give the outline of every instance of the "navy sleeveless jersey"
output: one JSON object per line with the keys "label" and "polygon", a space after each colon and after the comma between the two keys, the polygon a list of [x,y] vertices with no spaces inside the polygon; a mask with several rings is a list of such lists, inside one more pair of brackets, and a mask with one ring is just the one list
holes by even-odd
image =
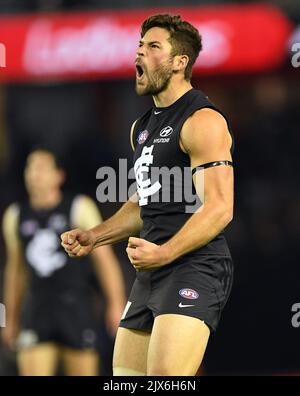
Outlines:
{"label": "navy sleeveless jersey", "polygon": [[[162,244],[172,237],[185,223],[201,204],[193,186],[189,156],[182,151],[179,144],[180,132],[184,123],[194,112],[203,108],[211,108],[222,114],[200,90],[191,89],[170,106],[162,108],[153,107],[135,122],[133,133],[133,142],[135,147],[134,160],[134,167],[143,226],[140,237],[157,244]],[[205,246],[191,252],[186,256],[203,255],[231,256],[223,233],[223,231]],[[218,158],[217,161],[225,158]]]}
{"label": "navy sleeveless jersey", "polygon": [[92,275],[92,267],[89,259],[85,258],[76,260],[69,258],[61,246],[60,241],[60,234],[75,227],[71,222],[71,210],[73,201],[75,197],[71,196],[66,196],[57,207],[49,210],[35,210],[26,202],[20,204],[19,227],[18,233],[23,246],[24,257],[30,277],[30,292],[36,293],[40,296],[49,293],[54,296],[55,293],[64,292],[68,290],[72,292],[89,292]]}

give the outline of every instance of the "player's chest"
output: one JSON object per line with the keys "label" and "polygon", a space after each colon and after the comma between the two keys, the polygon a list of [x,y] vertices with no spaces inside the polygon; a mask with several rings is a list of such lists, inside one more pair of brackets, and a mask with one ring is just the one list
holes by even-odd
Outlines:
{"label": "player's chest", "polygon": [[179,132],[175,123],[171,121],[167,121],[154,124],[154,123],[147,124],[138,129],[136,136],[134,160],[135,166],[139,166],[143,164],[147,166],[171,166],[176,160],[176,156],[178,152],[178,144]]}

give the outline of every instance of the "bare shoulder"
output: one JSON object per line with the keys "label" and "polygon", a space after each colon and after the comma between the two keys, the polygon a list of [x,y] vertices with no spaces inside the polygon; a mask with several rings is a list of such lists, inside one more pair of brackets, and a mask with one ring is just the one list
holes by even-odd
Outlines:
{"label": "bare shoulder", "polygon": [[211,108],[205,108],[198,110],[191,115],[186,121],[184,125],[184,127],[193,128],[193,127],[201,125],[201,127],[218,128],[218,129],[223,128],[227,129],[227,123],[225,119],[222,115],[222,114],[215,110]]}
{"label": "bare shoulder", "polygon": [[181,143],[186,152],[188,152],[196,145],[202,146],[204,145],[227,144],[231,147],[232,139],[229,132],[227,122],[223,116],[218,112],[210,108],[204,108],[197,111],[187,119],[183,126],[181,133]]}

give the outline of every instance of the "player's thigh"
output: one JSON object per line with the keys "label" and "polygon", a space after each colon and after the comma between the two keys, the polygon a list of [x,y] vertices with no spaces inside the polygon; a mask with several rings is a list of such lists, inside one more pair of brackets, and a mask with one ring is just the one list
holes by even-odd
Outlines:
{"label": "player's thigh", "polygon": [[114,375],[118,375],[117,373],[118,371],[122,372],[122,369],[126,369],[131,370],[132,373],[142,373],[146,374],[147,368],[147,361],[148,347],[150,339],[151,333],[146,331],[135,330],[119,327],[117,334],[114,348],[113,363]]}
{"label": "player's thigh", "polygon": [[95,350],[89,349],[84,350],[68,348],[62,348],[62,356],[64,371],[65,375],[70,376],[95,376],[99,374],[99,355]]}
{"label": "player's thigh", "polygon": [[50,376],[55,375],[59,358],[59,349],[57,345],[53,343],[41,343],[34,346],[26,348],[20,350],[17,355],[17,359],[19,374],[23,376]]}
{"label": "player's thigh", "polygon": [[208,341],[210,333],[209,327],[202,321],[196,318],[183,315],[173,314],[166,314],[158,316],[155,320],[148,351],[147,375],[195,375],[200,365],[204,355]]}

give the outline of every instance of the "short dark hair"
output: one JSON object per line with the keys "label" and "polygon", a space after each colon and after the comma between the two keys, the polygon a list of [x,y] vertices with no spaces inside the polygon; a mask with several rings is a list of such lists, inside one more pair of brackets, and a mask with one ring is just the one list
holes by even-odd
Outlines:
{"label": "short dark hair", "polygon": [[143,22],[141,28],[141,38],[145,35],[148,30],[154,27],[158,27],[166,29],[170,34],[170,42],[172,46],[172,55],[187,55],[189,58],[188,64],[185,70],[185,79],[190,81],[192,74],[192,68],[202,48],[202,39],[197,29],[188,22],[184,20],[178,15],[173,16],[169,14],[158,14],[150,17]]}
{"label": "short dark hair", "polygon": [[27,158],[32,154],[36,153],[37,152],[43,152],[48,154],[51,155],[54,161],[55,167],[60,170],[64,170],[64,166],[62,158],[51,148],[45,145],[35,145],[30,151],[27,156]]}

